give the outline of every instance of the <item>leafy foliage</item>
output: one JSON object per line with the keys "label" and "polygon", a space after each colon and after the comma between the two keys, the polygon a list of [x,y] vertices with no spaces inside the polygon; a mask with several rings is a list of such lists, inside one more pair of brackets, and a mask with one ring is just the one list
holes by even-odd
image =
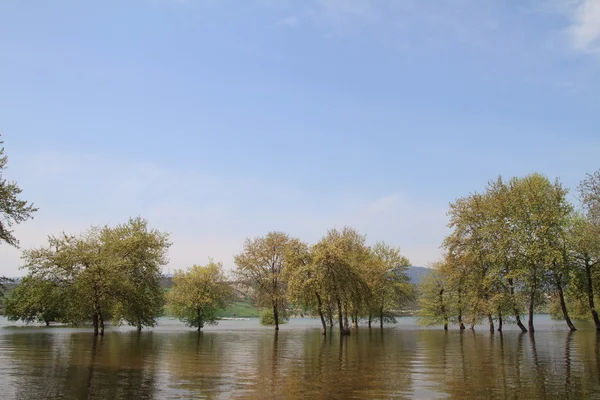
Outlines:
{"label": "leafy foliage", "polygon": [[173,279],[174,285],[168,295],[170,313],[184,322],[187,326],[196,327],[200,331],[206,324],[217,325],[217,315],[219,311],[224,309],[231,303],[233,296],[233,289],[227,282],[222,270],[222,264],[211,261],[205,266],[194,265],[188,271],[176,270]]}

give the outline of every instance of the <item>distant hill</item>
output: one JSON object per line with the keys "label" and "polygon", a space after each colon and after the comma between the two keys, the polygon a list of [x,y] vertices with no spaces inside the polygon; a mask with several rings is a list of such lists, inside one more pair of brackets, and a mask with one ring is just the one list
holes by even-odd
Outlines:
{"label": "distant hill", "polygon": [[421,282],[424,278],[426,276],[430,273],[430,269],[425,267],[417,266],[409,266],[406,272],[410,279],[410,283],[417,284],[421,283]]}

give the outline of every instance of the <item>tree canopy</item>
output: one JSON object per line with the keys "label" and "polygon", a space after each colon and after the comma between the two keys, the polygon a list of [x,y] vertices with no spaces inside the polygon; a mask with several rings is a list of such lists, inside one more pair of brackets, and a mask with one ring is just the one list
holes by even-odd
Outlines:
{"label": "tree canopy", "polygon": [[171,314],[187,324],[187,326],[196,327],[199,332],[206,324],[217,325],[217,312],[226,308],[231,303],[234,292],[232,287],[227,281],[222,268],[222,264],[210,260],[206,266],[195,265],[186,271],[176,269],[173,279],[174,285],[168,295],[168,299]]}

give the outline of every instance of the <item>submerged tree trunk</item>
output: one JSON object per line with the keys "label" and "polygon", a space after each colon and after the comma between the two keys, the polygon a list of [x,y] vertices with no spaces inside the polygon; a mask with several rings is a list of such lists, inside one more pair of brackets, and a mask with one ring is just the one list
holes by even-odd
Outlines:
{"label": "submerged tree trunk", "polygon": [[498,329],[496,329],[500,332],[502,332],[503,326],[502,312],[499,309],[498,314]]}
{"label": "submerged tree trunk", "polygon": [[379,310],[380,327],[382,329],[383,329],[384,319],[383,310],[383,306],[381,306]]}
{"label": "submerged tree trunk", "polygon": [[460,331],[465,330],[465,326],[463,322],[462,315],[462,290],[459,285],[458,294],[458,321]]}
{"label": "submerged tree trunk", "polygon": [[343,318],[342,311],[341,302],[338,297],[336,299],[338,311],[338,320],[340,331],[340,335],[344,335],[345,333],[343,322]]}
{"label": "submerged tree trunk", "polygon": [[494,327],[493,317],[492,317],[491,313],[488,313],[488,317],[489,329],[491,333],[494,333],[495,330]]}
{"label": "submerged tree trunk", "polygon": [[369,313],[368,318],[368,328],[371,328],[372,326],[372,315],[373,314]]}
{"label": "submerged tree trunk", "polygon": [[279,329],[279,316],[277,302],[273,302],[273,313],[275,326],[275,330],[278,331]]}
{"label": "submerged tree trunk", "polygon": [[448,329],[448,318],[444,318],[444,325],[443,327],[446,332]]}
{"label": "submerged tree trunk", "polygon": [[92,317],[94,331],[94,335],[97,336],[99,332],[98,325],[98,315],[95,311]]}
{"label": "submerged tree trunk", "polygon": [[517,326],[520,328],[523,333],[527,332],[526,328],[523,324],[521,320],[520,313],[515,302],[514,285],[512,277],[511,279],[508,279],[509,289],[511,297],[511,299],[513,307],[513,311],[515,318]]}
{"label": "submerged tree trunk", "polygon": [[137,332],[141,332],[142,328],[142,325],[141,320],[138,319],[136,327],[137,331]]}
{"label": "submerged tree trunk", "polygon": [[535,331],[533,321],[534,315],[534,311],[535,291],[535,287],[531,292],[529,301],[528,312],[529,315],[528,324],[529,331],[533,333]]}
{"label": "submerged tree trunk", "polygon": [[321,320],[323,329],[322,334],[325,335],[326,335],[327,330],[326,321],[323,312],[322,307],[322,303],[320,295],[319,296],[318,292],[315,292],[315,295],[317,299],[318,308],[318,312]]}
{"label": "submerged tree trunk", "polygon": [[198,326],[197,327],[197,331],[200,332],[204,325],[203,314],[203,313],[199,306],[197,309],[197,322]]}
{"label": "submerged tree trunk", "polygon": [[562,285],[559,280],[558,276],[555,276],[556,285],[559,293],[560,304],[564,319],[568,326],[570,330],[570,331],[574,331],[578,330],[576,328],[569,317],[567,308],[564,296]]}
{"label": "submerged tree trunk", "polygon": [[588,260],[586,260],[586,272],[587,290],[589,307],[596,327],[596,330],[600,330],[600,319],[597,312],[595,308],[594,299],[594,293],[592,277],[592,268],[593,264],[590,264]]}
{"label": "submerged tree trunk", "polygon": [[104,335],[104,323],[103,316],[100,310],[98,313],[99,331],[99,335],[102,336]]}
{"label": "submerged tree trunk", "polygon": [[345,332],[346,334],[350,334],[350,330],[348,316],[348,310],[346,309],[344,309],[344,326]]}

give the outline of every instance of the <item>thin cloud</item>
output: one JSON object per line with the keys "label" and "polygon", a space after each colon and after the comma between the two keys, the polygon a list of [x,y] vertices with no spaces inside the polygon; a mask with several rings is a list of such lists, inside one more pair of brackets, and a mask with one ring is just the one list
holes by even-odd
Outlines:
{"label": "thin cloud", "polygon": [[582,0],[578,1],[568,1],[568,11],[571,21],[571,25],[567,28],[567,32],[571,39],[573,47],[579,51],[590,53],[600,53],[600,1],[596,0]]}

